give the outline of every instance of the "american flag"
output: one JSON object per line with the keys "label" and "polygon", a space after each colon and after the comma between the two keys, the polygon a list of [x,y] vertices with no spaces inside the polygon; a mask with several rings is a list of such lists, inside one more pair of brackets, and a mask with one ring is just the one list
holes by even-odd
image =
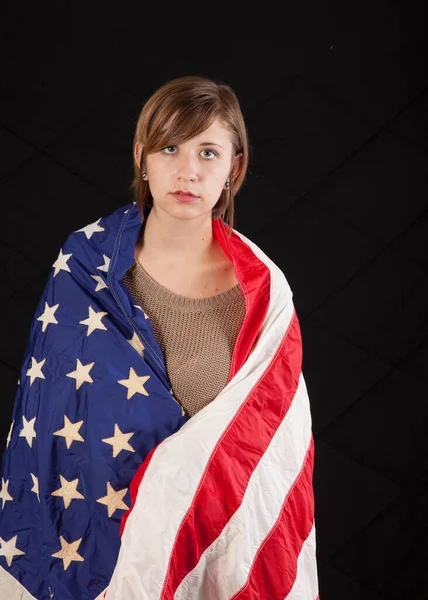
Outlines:
{"label": "american flag", "polygon": [[133,261],[135,244],[143,222],[135,202],[70,234],[62,245],[33,318],[19,377],[10,430],[2,460],[0,531],[0,597],[9,600],[231,600],[318,600],[318,587],[312,479],[314,451],[309,400],[301,369],[302,351],[300,330],[289,286],[283,273],[258,246],[234,229],[229,240],[222,219],[213,220],[213,234],[233,264],[246,300],[246,315],[233,351],[228,382],[217,398],[190,419],[175,398],[164,360],[150,320],[121,280]]}

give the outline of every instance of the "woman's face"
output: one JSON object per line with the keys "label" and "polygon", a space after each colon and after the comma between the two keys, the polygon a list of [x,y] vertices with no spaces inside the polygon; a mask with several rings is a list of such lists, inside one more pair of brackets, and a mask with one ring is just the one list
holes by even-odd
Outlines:
{"label": "woman's face", "polygon": [[[160,151],[146,155],[146,163],[143,168],[145,172],[153,199],[153,205],[156,210],[160,209],[178,217],[194,217],[211,212],[225,186],[226,181],[231,179],[230,174],[232,166],[232,145],[229,131],[223,127],[219,121],[215,120],[210,127],[200,134],[181,144],[166,147]],[[194,202],[188,203],[181,202],[171,194],[179,190],[189,191],[198,197]],[[135,155],[138,165],[140,159],[141,145],[137,143],[135,149]],[[238,167],[239,155],[235,159],[234,166]]]}

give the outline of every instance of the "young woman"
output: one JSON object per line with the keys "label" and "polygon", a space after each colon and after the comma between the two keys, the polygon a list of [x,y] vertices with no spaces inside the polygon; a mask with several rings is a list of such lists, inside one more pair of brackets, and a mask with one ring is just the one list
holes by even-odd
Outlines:
{"label": "young woman", "polygon": [[263,599],[316,600],[318,593],[312,477],[314,452],[309,401],[301,368],[302,354],[300,328],[285,275],[257,245],[233,228],[233,201],[245,178],[249,157],[249,142],[239,103],[231,87],[199,76],[187,76],[162,85],[143,106],[136,128],[134,143],[134,202],[70,234],[62,246],[33,319],[20,374],[7,445],[3,456],[0,525],[0,597],[47,600]]}

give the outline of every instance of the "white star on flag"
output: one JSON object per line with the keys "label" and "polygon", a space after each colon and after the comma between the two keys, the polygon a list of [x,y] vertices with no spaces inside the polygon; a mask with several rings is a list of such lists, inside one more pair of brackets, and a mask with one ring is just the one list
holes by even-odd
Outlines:
{"label": "white star on flag", "polygon": [[75,423],[71,422],[65,414],[64,417],[64,427],[61,429],[54,432],[53,435],[61,436],[65,438],[66,442],[67,449],[69,449],[73,441],[79,441],[83,442],[84,438],[78,433],[78,431],[83,423],[83,420]]}
{"label": "white star on flag", "polygon": [[90,363],[85,365],[82,364],[78,358],[77,363],[76,370],[65,375],[68,377],[74,378],[76,381],[76,389],[77,391],[84,382],[93,383],[93,381],[89,373],[95,362]]}
{"label": "white star on flag", "polygon": [[61,484],[60,488],[51,493],[52,496],[59,496],[63,498],[64,504],[65,509],[67,509],[73,499],[84,499],[84,497],[81,493],[77,491],[77,486],[79,481],[78,477],[77,479],[71,481],[67,481],[61,474],[60,476]]}
{"label": "white star on flag", "polygon": [[13,557],[16,556],[25,554],[26,553],[16,548],[17,535],[16,535],[7,541],[0,537],[0,546],[1,544],[0,552],[0,556],[5,556],[7,563],[9,567],[11,566]]}
{"label": "white star on flag", "polygon": [[141,306],[137,304],[138,305],[135,305],[133,306],[139,309],[143,312],[145,319],[149,318],[148,317],[148,315],[146,314]]}
{"label": "white star on flag", "polygon": [[9,432],[7,438],[7,444],[6,448],[8,447],[11,439],[11,436],[14,423],[14,419],[11,424]]}
{"label": "white star on flag", "polygon": [[2,509],[3,509],[6,502],[8,501],[12,501],[13,497],[9,494],[8,490],[9,480],[5,481],[2,477],[2,488],[0,491],[0,499],[2,499]]}
{"label": "white star on flag", "polygon": [[32,473],[29,474],[31,475],[33,482],[33,487],[30,491],[34,492],[37,496],[40,503],[39,493],[38,480],[38,478]]}
{"label": "white star on flag", "polygon": [[138,336],[135,331],[132,338],[127,340],[134,348],[142,357],[143,355],[144,349],[145,349],[143,344]]}
{"label": "white star on flag", "polygon": [[53,276],[56,277],[60,270],[64,270],[71,273],[71,271],[67,263],[67,262],[72,255],[71,253],[69,254],[62,254],[62,249],[60,249],[59,254],[55,263],[51,266],[56,269]]}
{"label": "white star on flag", "polygon": [[96,232],[100,232],[105,230],[104,228],[98,225],[101,219],[100,217],[98,220],[80,229],[75,231],[76,232],[84,232],[88,240],[89,239],[90,239],[92,235]]}
{"label": "white star on flag", "polygon": [[95,289],[96,292],[108,287],[104,281],[103,280],[101,276],[93,275],[90,276],[97,282],[97,285]]}
{"label": "white star on flag", "polygon": [[42,331],[43,333],[46,329],[48,324],[52,323],[53,324],[58,324],[58,322],[54,316],[55,311],[56,311],[59,306],[59,304],[53,305],[55,306],[49,307],[49,306],[47,302],[45,302],[45,309],[43,313],[40,317],[37,318],[37,320],[42,321],[43,325],[42,326]]}
{"label": "white star on flag", "polygon": [[133,452],[135,452],[134,448],[127,442],[134,434],[133,432],[127,433],[123,433],[119,428],[118,424],[115,424],[114,429],[114,436],[109,438],[103,438],[102,441],[108,444],[111,444],[113,448],[113,457],[115,457],[119,454],[121,450],[127,450]]}
{"label": "white star on flag", "polygon": [[87,325],[88,328],[87,333],[87,337],[96,329],[107,330],[107,327],[100,320],[109,313],[105,312],[95,312],[92,308],[92,306],[89,306],[89,314],[88,318],[79,322],[81,324]]}
{"label": "white star on flag", "polygon": [[36,359],[33,357],[31,357],[32,364],[31,368],[27,370],[26,375],[31,377],[30,378],[30,387],[36,378],[40,378],[45,379],[45,377],[41,369],[46,361],[46,357],[39,363],[37,363]]}
{"label": "white star on flag", "polygon": [[34,417],[29,421],[26,420],[25,416],[23,416],[23,427],[20,432],[19,435],[21,437],[25,437],[30,447],[32,447],[32,442],[36,435],[34,428],[36,417]]}
{"label": "white star on flag", "polygon": [[123,489],[121,490],[115,491],[109,482],[107,482],[107,495],[101,498],[96,501],[107,506],[108,508],[108,517],[110,518],[116,510],[121,509],[125,510],[129,508],[122,500],[126,493],[128,488]]}
{"label": "white star on flag", "polygon": [[127,397],[128,401],[135,393],[139,393],[147,396],[150,394],[144,389],[144,384],[151,376],[138,376],[131,366],[129,373],[129,378],[127,379],[119,380],[118,383],[128,388]]}
{"label": "white star on flag", "polygon": [[110,259],[107,255],[103,254],[104,261],[104,265],[102,265],[96,268],[98,269],[105,272],[108,272],[108,270],[110,263]]}
{"label": "white star on flag", "polygon": [[78,554],[77,550],[83,538],[80,538],[74,542],[68,543],[63,536],[60,536],[61,550],[51,556],[59,558],[63,560],[63,564],[64,570],[68,570],[67,569],[72,561],[84,561],[84,558]]}

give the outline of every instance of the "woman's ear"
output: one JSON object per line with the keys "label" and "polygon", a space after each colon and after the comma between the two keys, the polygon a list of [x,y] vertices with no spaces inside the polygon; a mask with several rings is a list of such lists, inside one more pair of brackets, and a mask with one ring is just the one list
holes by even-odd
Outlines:
{"label": "woman's ear", "polygon": [[235,157],[233,161],[232,171],[231,172],[231,177],[234,181],[239,174],[241,170],[241,166],[243,157],[243,152],[239,152]]}
{"label": "woman's ear", "polygon": [[140,167],[141,156],[142,152],[143,146],[141,142],[136,142],[134,149],[134,158],[139,169]]}

